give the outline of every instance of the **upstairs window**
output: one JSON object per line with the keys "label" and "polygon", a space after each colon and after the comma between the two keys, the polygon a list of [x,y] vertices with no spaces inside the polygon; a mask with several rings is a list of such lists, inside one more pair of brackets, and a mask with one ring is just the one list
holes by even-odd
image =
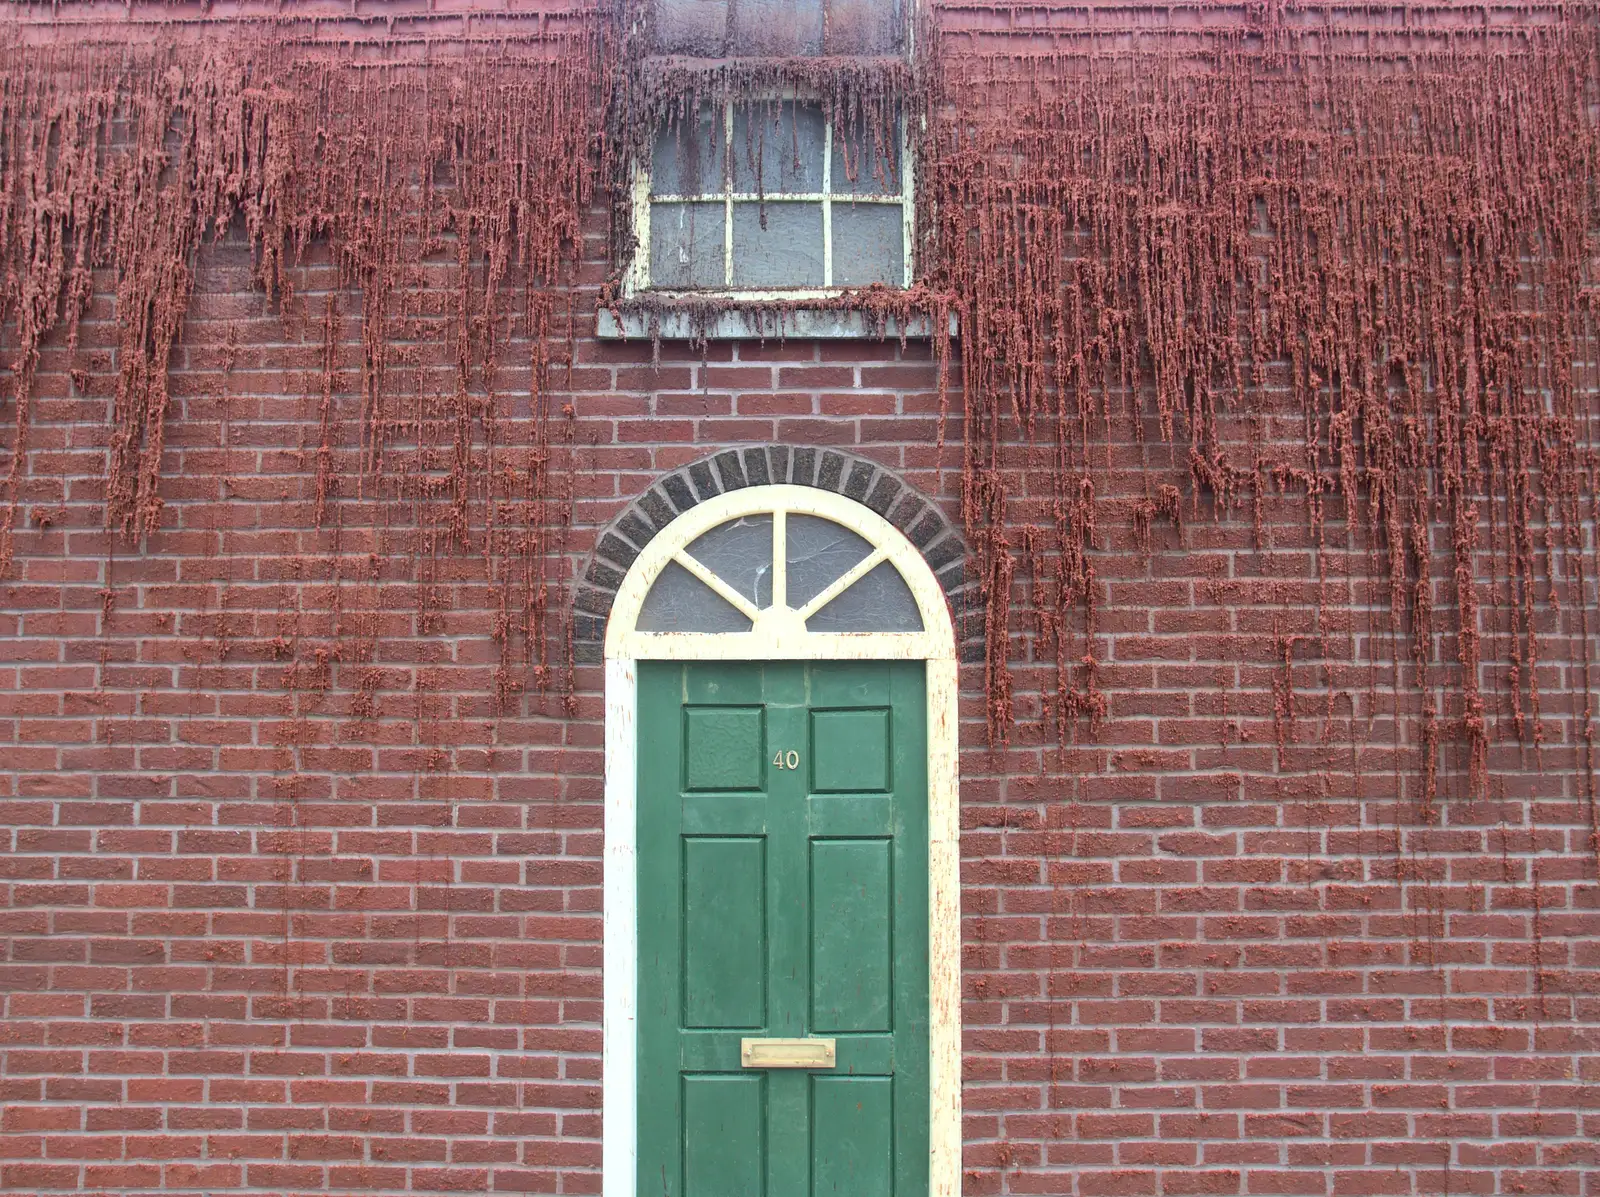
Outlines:
{"label": "upstairs window", "polygon": [[787,97],[700,105],[698,111],[664,123],[654,138],[651,160],[635,183],[635,226],[639,237],[631,277],[633,290],[672,294],[709,294],[754,300],[815,298],[876,283],[904,289],[912,280],[913,195],[903,127],[873,130],[866,121],[830,121],[819,103]]}

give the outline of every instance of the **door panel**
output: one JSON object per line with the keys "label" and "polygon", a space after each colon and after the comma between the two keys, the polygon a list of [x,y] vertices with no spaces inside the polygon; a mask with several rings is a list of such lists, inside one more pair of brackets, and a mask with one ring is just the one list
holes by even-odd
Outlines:
{"label": "door panel", "polygon": [[813,839],[812,844],[812,951],[811,956],[812,1028],[813,1032],[890,1032],[892,996],[892,922],[891,841],[884,839]]}
{"label": "door panel", "polygon": [[813,1078],[812,1125],[812,1193],[817,1197],[874,1197],[895,1192],[892,1151],[893,1133],[893,1092],[890,1077],[820,1076]]}
{"label": "door panel", "polygon": [[686,1074],[683,1078],[683,1189],[710,1197],[760,1197],[765,1182],[765,1084],[758,1073],[731,1076]]}
{"label": "door panel", "polygon": [[765,1022],[766,957],[765,840],[757,837],[729,838],[685,837],[683,841],[683,949],[681,971],[683,983],[683,1026],[693,1028],[760,1028]]}
{"label": "door panel", "polygon": [[[683,665],[646,662],[639,672],[639,1194],[644,1197],[923,1197],[928,1189],[926,695],[921,663],[724,663]],[[831,1070],[743,1069],[739,1051],[742,1037],[834,1037],[837,1063]]]}
{"label": "door panel", "polygon": [[684,787],[691,791],[717,791],[760,790],[763,781],[762,752],[764,745],[764,711],[759,707],[733,707],[700,706],[684,708]]}
{"label": "door panel", "polygon": [[860,710],[815,710],[811,712],[811,753],[813,777],[811,788],[813,793],[883,791],[890,789],[890,712],[886,709],[869,709]]}

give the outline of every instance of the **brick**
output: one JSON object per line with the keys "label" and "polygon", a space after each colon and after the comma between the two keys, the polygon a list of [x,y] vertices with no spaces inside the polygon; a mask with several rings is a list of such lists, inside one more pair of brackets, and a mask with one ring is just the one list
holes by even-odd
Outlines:
{"label": "brick", "polygon": [[[628,567],[676,515],[728,490],[775,481],[832,490],[885,515],[926,556],[961,622],[965,1193],[1301,1195],[1592,1191],[1600,1123],[1600,914],[1584,748],[1585,603],[1537,612],[1541,744],[1519,743],[1504,702],[1490,702],[1493,785],[1470,795],[1463,762],[1442,751],[1437,796],[1423,802],[1411,660],[1390,661],[1386,577],[1331,492],[1319,547],[1303,496],[1267,493],[1262,516],[1200,496],[1149,407],[1140,440],[1127,416],[1153,397],[1113,392],[1111,433],[1096,432],[1095,638],[1069,601],[1064,638],[1032,616],[1030,597],[1060,583],[1054,527],[1064,516],[1048,434],[1002,436],[1009,525],[962,524],[964,404],[957,388],[943,429],[929,346],[889,341],[617,345],[591,338],[606,222],[603,198],[586,217],[571,374],[558,362],[547,391],[561,435],[534,445],[525,337],[502,345],[494,465],[525,481],[531,453],[549,452],[553,492],[574,495],[561,559],[528,579],[520,554],[486,555],[478,504],[498,483],[475,455],[469,529],[413,526],[440,464],[409,459],[403,497],[362,478],[359,300],[342,298],[332,500],[316,528],[320,347],[297,308],[337,284],[325,242],[314,239],[281,311],[257,290],[249,247],[232,232],[203,252],[172,372],[159,532],[134,545],[104,532],[106,418],[121,355],[114,277],[97,268],[75,363],[58,333],[42,345],[15,575],[0,581],[0,1182],[7,1192],[598,1192],[604,624]],[[1092,29],[1109,46],[1214,29],[1253,45],[1265,20],[1322,28],[1337,39],[1536,20],[1510,1],[1469,12],[1333,5],[1122,5],[938,6],[942,26],[1003,58]],[[489,21],[497,37],[567,19],[545,0],[317,0],[274,18],[325,46],[433,45]],[[231,35],[239,6],[135,1],[110,16],[94,6],[44,6],[8,20],[143,41]],[[968,548],[999,530],[1016,564],[1009,636],[1014,727],[992,742],[984,697],[985,577]],[[1230,461],[1299,462],[1302,413],[1289,362],[1265,362],[1259,443],[1227,395],[1214,434]],[[1446,740],[1458,720],[1451,571],[1435,567],[1431,672]],[[519,596],[540,591],[552,644],[573,606],[574,686],[525,665]],[[418,357],[391,399],[427,386],[426,410],[456,386],[452,354],[409,335]],[[1143,546],[1127,517],[1155,483],[1180,487],[1183,519],[1157,517]],[[1510,658],[1493,596],[1484,592],[1484,678],[1503,679]],[[430,261],[415,292],[419,328],[458,296]],[[1081,686],[1089,653],[1107,706],[1094,725],[1062,705]],[[506,501],[495,534],[516,545],[528,521],[565,519]],[[871,4],[832,0],[835,19],[862,21]],[[1504,553],[1483,509],[1479,554]],[[501,604],[495,569],[530,587]]]}

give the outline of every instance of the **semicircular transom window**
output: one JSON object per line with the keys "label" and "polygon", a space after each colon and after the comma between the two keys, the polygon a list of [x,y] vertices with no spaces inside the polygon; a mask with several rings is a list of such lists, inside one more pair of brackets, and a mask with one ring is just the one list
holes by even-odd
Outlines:
{"label": "semicircular transom window", "polygon": [[913,592],[883,549],[841,524],[809,513],[777,511],[734,517],[702,534],[667,562],[643,601],[636,627],[648,633],[747,633],[762,624],[820,633],[916,633],[924,626]]}

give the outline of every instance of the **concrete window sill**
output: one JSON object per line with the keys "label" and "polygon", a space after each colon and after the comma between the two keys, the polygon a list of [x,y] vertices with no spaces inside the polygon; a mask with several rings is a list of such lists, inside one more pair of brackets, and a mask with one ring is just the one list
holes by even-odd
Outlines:
{"label": "concrete window sill", "polygon": [[[864,313],[857,311],[801,308],[778,313],[732,310],[720,312],[701,323],[691,312],[661,312],[654,337],[664,340],[837,339],[867,339],[876,337],[878,331]],[[645,313],[624,311],[620,317],[604,307],[597,312],[597,336],[604,340],[652,340],[651,317]],[[902,333],[899,321],[891,316],[884,322],[882,337],[886,340],[928,340],[933,334],[933,321],[926,314],[911,317]],[[951,317],[951,336],[956,334],[956,319]]]}

